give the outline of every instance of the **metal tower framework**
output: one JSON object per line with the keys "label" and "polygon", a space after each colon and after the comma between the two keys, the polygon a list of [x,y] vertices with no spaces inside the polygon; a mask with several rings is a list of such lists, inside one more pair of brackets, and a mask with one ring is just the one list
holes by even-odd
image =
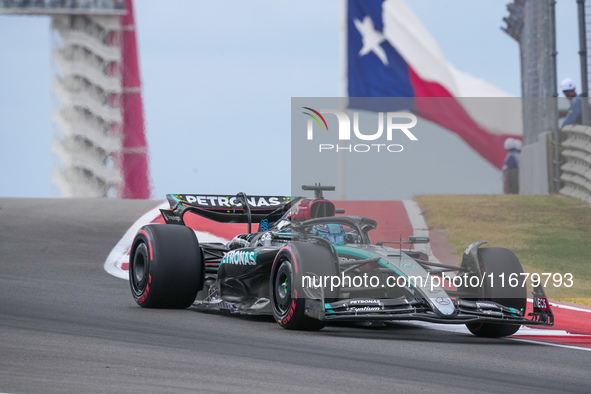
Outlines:
{"label": "metal tower framework", "polygon": [[[503,30],[519,43],[520,50],[524,129],[523,141],[525,145],[524,152],[520,161],[520,175],[523,169],[534,169],[533,173],[529,173],[521,178],[536,181],[527,183],[525,189],[520,179],[520,194],[546,194],[551,191],[556,193],[560,190],[561,142],[558,127],[558,102],[556,61],[557,57],[556,42],[556,0],[514,0],[507,7],[510,15],[504,19],[507,25]],[[544,155],[526,152],[536,144],[551,152]]]}
{"label": "metal tower framework", "polygon": [[32,1],[0,0],[0,13],[19,15],[49,15],[52,19],[51,24],[53,49],[51,56],[55,66],[55,73],[52,88],[58,98],[52,119],[62,132],[54,142],[51,150],[61,158],[61,166],[54,170],[53,180],[65,197],[104,197],[114,193],[120,198],[150,198],[150,188],[147,143],[145,133],[136,35],[132,0],[118,1],[98,0],[80,1],[58,0]]}

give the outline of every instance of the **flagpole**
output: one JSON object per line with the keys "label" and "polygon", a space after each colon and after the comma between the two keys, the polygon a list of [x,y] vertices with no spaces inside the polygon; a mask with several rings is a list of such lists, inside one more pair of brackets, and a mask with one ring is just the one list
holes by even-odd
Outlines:
{"label": "flagpole", "polygon": [[[341,94],[343,106],[342,110],[347,111],[348,84],[347,75],[348,71],[347,66],[347,43],[348,39],[347,34],[347,0],[341,0],[341,7],[342,16],[341,23],[341,61],[340,84]],[[337,187],[339,200],[346,200],[345,167],[346,167],[345,152],[343,151],[338,152],[338,182]]]}
{"label": "flagpole", "polygon": [[348,39],[347,32],[347,0],[341,0],[341,10],[342,14],[341,18],[341,60],[340,81],[341,97],[348,97],[348,83],[347,74],[348,70],[347,65],[347,43]]}

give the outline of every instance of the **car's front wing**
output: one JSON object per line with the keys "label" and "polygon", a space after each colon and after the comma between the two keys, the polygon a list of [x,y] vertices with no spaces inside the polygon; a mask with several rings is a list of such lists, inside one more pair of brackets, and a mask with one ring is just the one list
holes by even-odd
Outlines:
{"label": "car's front wing", "polygon": [[[408,300],[403,297],[395,299],[353,299],[330,302],[308,299],[306,305],[306,314],[313,318],[325,321],[371,321],[416,320],[447,324],[462,324],[478,322],[538,326],[553,326],[554,318],[547,300],[543,302],[534,296],[534,312],[529,314],[532,319],[525,318],[525,311],[507,307],[491,301],[476,301],[460,299],[448,300],[454,304],[455,312],[450,315],[444,315],[433,311],[425,300],[417,299]],[[539,307],[540,303],[547,307],[543,310]]]}

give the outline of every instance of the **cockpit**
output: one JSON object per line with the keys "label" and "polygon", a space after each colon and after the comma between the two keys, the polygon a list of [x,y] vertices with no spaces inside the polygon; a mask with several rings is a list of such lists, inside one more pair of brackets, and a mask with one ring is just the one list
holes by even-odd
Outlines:
{"label": "cockpit", "polygon": [[298,232],[322,238],[335,245],[360,244],[371,244],[368,233],[378,225],[374,219],[355,216],[335,216],[337,210],[333,202],[326,200],[320,200],[300,199],[292,202],[290,209],[278,220],[271,226],[270,231],[280,232],[284,233],[291,232]]}
{"label": "cockpit", "polygon": [[338,223],[323,223],[321,224],[317,224],[312,227],[312,234],[325,239],[335,245],[356,244],[360,244],[361,238],[357,230],[345,225]]}

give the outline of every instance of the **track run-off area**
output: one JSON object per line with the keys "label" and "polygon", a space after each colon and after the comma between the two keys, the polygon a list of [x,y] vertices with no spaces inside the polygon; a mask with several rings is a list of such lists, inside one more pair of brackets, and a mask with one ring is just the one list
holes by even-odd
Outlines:
{"label": "track run-off area", "polygon": [[[294,332],[283,329],[270,318],[253,318],[199,313],[192,310],[149,310],[138,307],[133,300],[125,274],[126,254],[137,227],[158,219],[154,209],[160,202],[102,199],[0,199],[0,392],[61,392],[126,392],[157,393],[168,392],[442,392],[588,392],[591,381],[588,373],[591,363],[587,328],[591,315],[583,308],[553,306],[557,324],[551,331],[522,328],[514,338],[486,339],[474,337],[462,326],[439,326],[421,323],[393,323],[382,326],[331,325],[319,332]],[[378,219],[377,238],[389,239],[395,234],[405,236],[428,231],[410,202],[385,202],[374,212],[356,212],[355,202],[336,203],[350,214],[363,214]],[[187,223],[197,230],[199,239],[204,242],[230,238],[245,229],[245,225],[205,225],[196,218]],[[449,259],[444,242],[432,234],[432,253],[443,263]]]}

